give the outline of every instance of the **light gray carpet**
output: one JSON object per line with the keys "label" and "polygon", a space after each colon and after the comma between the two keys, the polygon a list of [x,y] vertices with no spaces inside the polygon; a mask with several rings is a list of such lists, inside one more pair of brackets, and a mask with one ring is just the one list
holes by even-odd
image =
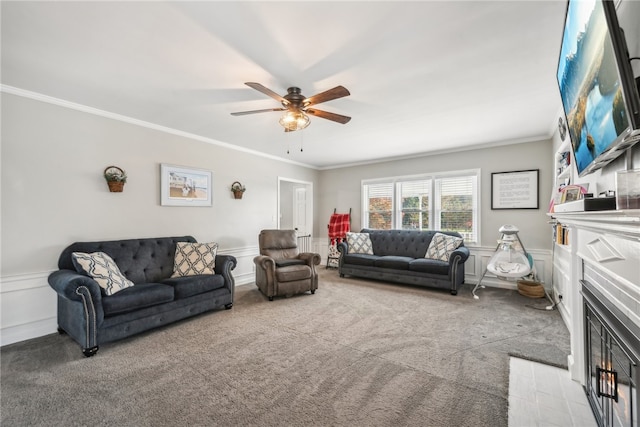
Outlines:
{"label": "light gray carpet", "polygon": [[507,426],[509,353],[556,365],[564,365],[569,351],[569,335],[557,311],[533,310],[532,305],[544,307],[549,301],[527,298],[514,291],[488,288],[479,291],[480,301],[472,300],[469,284],[455,297],[444,291],[338,277],[337,271],[321,269],[319,290],[315,293],[268,301],[253,284],[237,287],[234,309],[213,312],[102,347],[95,357],[84,359],[79,348],[68,336],[51,335],[1,348],[1,418],[3,426],[58,426],[65,425],[170,426],[185,425],[218,426],[242,425],[281,426]]}

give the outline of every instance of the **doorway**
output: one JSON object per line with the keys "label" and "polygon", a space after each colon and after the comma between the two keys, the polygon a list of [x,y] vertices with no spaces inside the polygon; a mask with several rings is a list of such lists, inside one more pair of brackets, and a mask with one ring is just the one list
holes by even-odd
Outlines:
{"label": "doorway", "polygon": [[313,183],[304,181],[280,177],[278,177],[278,229],[296,229],[298,236],[305,236],[312,235],[313,231]]}

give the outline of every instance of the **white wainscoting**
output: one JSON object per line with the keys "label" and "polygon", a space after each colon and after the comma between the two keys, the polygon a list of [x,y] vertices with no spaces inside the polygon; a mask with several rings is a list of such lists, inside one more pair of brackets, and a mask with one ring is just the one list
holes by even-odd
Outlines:
{"label": "white wainscoting", "polygon": [[252,246],[250,247],[238,248],[230,250],[219,251],[219,254],[224,255],[231,255],[237,258],[237,263],[236,268],[232,271],[236,286],[255,282],[255,266],[253,262],[254,257],[259,254],[259,250],[258,246]]}
{"label": "white wainscoting", "polygon": [[57,293],[48,285],[47,278],[51,271],[7,276],[0,278],[1,323],[0,336],[0,345],[5,345],[45,335],[56,332],[57,328],[56,314],[57,302]]}

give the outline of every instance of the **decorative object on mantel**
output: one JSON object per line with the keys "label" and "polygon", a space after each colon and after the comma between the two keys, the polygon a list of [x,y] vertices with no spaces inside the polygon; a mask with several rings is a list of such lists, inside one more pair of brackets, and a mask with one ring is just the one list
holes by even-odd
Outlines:
{"label": "decorative object on mantel", "polygon": [[108,184],[110,192],[123,192],[123,187],[127,180],[127,176],[124,170],[116,166],[108,166],[104,171],[103,175]]}
{"label": "decorative object on mantel", "polygon": [[235,200],[236,199],[242,199],[243,194],[246,190],[246,187],[239,182],[240,181],[235,181],[231,186],[230,190],[233,192]]}

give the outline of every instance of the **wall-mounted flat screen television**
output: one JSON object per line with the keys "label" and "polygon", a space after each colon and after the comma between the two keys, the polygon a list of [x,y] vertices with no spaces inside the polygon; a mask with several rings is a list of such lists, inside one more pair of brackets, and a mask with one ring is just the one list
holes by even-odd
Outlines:
{"label": "wall-mounted flat screen television", "polygon": [[601,168],[610,162],[640,139],[640,101],[630,62],[623,31],[619,26],[614,2],[607,0],[569,0],[566,15],[557,74],[559,87],[578,173],[581,177]]}

